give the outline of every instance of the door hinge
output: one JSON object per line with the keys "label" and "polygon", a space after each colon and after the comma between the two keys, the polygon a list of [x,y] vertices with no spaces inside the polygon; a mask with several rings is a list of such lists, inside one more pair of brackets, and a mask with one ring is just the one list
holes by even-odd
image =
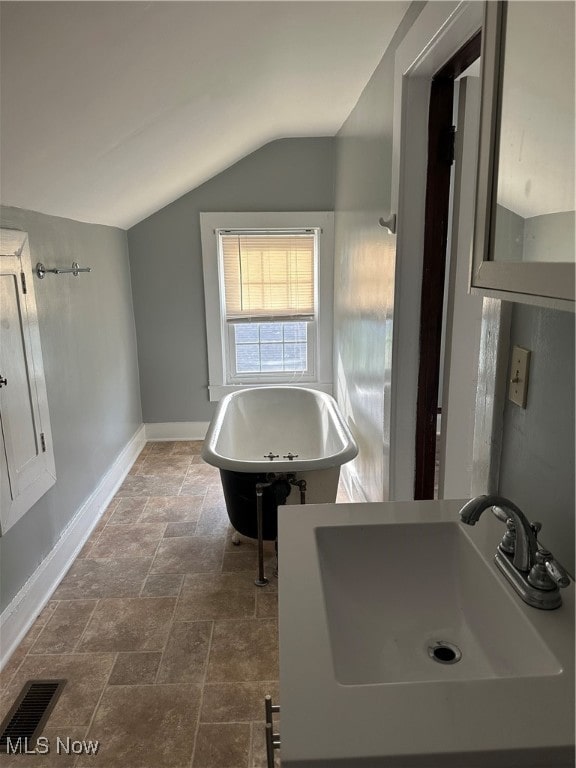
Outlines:
{"label": "door hinge", "polygon": [[23,294],[27,294],[27,287],[26,276],[24,272],[21,272],[21,278],[22,290]]}
{"label": "door hinge", "polygon": [[451,166],[454,164],[455,156],[456,129],[456,128],[453,124],[448,130],[447,145],[447,160],[449,165]]}
{"label": "door hinge", "polygon": [[45,435],[44,433],[40,433],[40,440],[42,452],[46,452],[47,449],[46,444],[46,440]]}

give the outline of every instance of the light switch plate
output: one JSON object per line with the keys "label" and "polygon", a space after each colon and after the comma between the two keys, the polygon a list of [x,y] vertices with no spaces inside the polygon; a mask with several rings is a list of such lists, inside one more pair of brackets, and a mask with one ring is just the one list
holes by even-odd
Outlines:
{"label": "light switch plate", "polygon": [[531,351],[515,345],[512,350],[508,394],[508,399],[523,408],[526,408]]}

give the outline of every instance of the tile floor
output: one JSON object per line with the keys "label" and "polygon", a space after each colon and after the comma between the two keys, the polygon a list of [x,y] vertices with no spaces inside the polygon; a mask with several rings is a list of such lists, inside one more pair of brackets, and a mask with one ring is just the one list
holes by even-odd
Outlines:
{"label": "tile floor", "polygon": [[[233,545],[217,470],[201,462],[199,442],[163,442],[147,444],[91,537],[1,675],[3,693],[0,716],[4,716],[24,682],[31,678],[65,678],[69,681],[44,730],[53,747],[56,737],[99,740],[101,746],[96,756],[56,754],[2,757],[2,765],[118,768],[255,768],[265,765],[263,696],[268,692],[278,701],[277,582],[273,577],[265,588],[255,587],[256,545],[246,538],[239,547]],[[266,570],[271,577],[274,561],[273,544],[268,543]]]}

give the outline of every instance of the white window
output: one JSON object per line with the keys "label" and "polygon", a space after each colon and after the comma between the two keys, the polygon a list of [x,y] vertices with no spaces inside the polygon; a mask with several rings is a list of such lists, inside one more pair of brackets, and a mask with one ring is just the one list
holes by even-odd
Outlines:
{"label": "white window", "polygon": [[246,386],[287,383],[331,390],[333,243],[333,213],[269,213],[263,214],[211,213],[201,215],[201,225],[209,360],[210,400],[218,400],[224,393]]}

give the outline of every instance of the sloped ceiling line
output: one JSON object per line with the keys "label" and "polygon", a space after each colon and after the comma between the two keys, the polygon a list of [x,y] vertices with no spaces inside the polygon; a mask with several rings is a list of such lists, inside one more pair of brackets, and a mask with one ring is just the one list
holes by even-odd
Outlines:
{"label": "sloped ceiling line", "polygon": [[1,203],[83,221],[127,228],[201,184],[256,149],[277,138],[335,135],[353,108],[409,6],[409,2],[242,2],[5,2],[1,2],[1,111],[0,115]]}

